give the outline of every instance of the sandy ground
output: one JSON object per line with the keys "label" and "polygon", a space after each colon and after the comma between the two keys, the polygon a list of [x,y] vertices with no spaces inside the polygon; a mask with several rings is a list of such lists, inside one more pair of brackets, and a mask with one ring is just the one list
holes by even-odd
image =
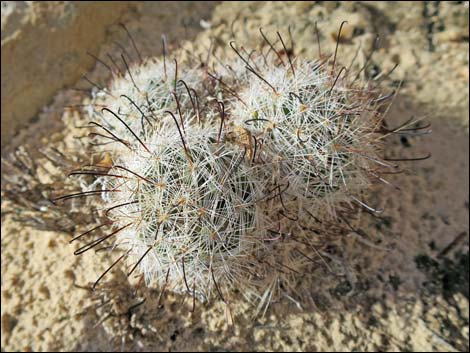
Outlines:
{"label": "sandy ground", "polygon": [[[390,139],[387,152],[391,156],[419,156],[431,151],[432,159],[406,164],[406,173],[389,179],[402,189],[379,187],[371,193],[371,202],[385,210],[383,219],[365,217],[360,221],[370,239],[369,245],[350,237],[340,244],[343,262],[349,263],[349,274],[317,268],[303,275],[300,289],[303,302],[296,303],[286,298],[273,304],[264,318],[252,318],[250,306],[241,300],[232,302],[234,325],[229,327],[222,304],[197,304],[195,312],[190,314],[191,301],[169,293],[156,308],[157,291],[143,289],[135,290],[121,272],[117,271],[99,293],[91,293],[87,288],[113,261],[91,253],[76,258],[68,241],[72,233],[36,229],[20,222],[23,210],[2,198],[1,350],[84,350],[159,350],[205,350],[212,351],[241,350],[315,350],[363,350],[466,351],[469,347],[469,254],[468,250],[469,208],[468,59],[468,2],[378,3],[337,4],[333,3],[249,3],[144,4],[124,20],[144,55],[161,55],[160,34],[166,32],[173,47],[203,55],[207,52],[211,38],[216,38],[215,50],[220,55],[234,55],[224,48],[232,36],[247,46],[261,44],[258,29],[286,31],[290,24],[297,56],[318,57],[314,25],[316,20],[321,34],[321,47],[323,52],[334,51],[334,35],[343,19],[350,23],[337,56],[348,65],[361,42],[358,60],[364,62],[377,34],[381,37],[366,73],[386,72],[399,63],[384,85],[386,89],[396,88],[401,80],[405,81],[389,115],[392,126],[412,116],[425,117],[432,123],[433,136]],[[5,155],[16,146],[27,145],[33,156],[39,148],[56,146],[66,153],[73,145],[73,127],[63,124],[73,118],[73,113],[63,113],[63,105],[82,102],[86,92],[66,90],[57,94],[53,103],[42,111],[28,129],[21,132],[1,154]],[[57,182],[43,158],[37,157],[39,179],[44,184]],[[107,72],[98,66],[89,76],[104,81]],[[109,42],[123,38],[118,29],[110,29]],[[76,232],[67,217],[62,217],[61,228]],[[42,217],[52,217],[54,210],[48,209]],[[85,82],[78,82],[76,87],[89,88]],[[102,50],[102,55],[112,48],[111,44]]]}

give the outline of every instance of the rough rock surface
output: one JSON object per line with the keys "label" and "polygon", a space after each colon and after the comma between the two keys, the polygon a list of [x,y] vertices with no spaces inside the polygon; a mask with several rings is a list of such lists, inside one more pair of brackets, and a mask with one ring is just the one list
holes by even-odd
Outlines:
{"label": "rough rock surface", "polygon": [[91,68],[95,61],[86,52],[96,52],[106,36],[107,27],[117,21],[125,10],[130,8],[130,2],[88,2],[70,1],[56,2],[22,1],[2,1],[1,31],[1,58],[2,66],[1,89],[1,131],[2,147],[6,144],[11,136],[33,118],[40,108],[49,102],[58,90],[77,81],[81,74]]}

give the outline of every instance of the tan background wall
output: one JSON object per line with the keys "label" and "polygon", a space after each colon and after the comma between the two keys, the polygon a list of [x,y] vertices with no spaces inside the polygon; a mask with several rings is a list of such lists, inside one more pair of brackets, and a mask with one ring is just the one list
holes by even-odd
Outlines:
{"label": "tan background wall", "polygon": [[88,71],[94,63],[93,59],[85,53],[96,51],[105,38],[106,30],[108,26],[117,22],[124,11],[130,7],[130,2],[112,2],[112,7],[109,2],[85,2],[73,1],[51,2],[2,1],[1,33],[1,142],[2,148],[9,139],[35,115],[41,107],[47,104],[58,90],[77,81],[83,72]]}

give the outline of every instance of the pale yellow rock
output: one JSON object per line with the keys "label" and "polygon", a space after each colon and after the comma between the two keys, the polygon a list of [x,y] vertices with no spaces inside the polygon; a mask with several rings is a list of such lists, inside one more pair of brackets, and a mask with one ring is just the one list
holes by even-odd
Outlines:
{"label": "pale yellow rock", "polygon": [[131,2],[88,2],[68,1],[62,2],[14,1],[2,3],[2,28],[1,51],[2,72],[1,79],[1,145],[4,146],[15,132],[33,118],[40,108],[49,102],[58,90],[74,83],[79,79],[81,74],[92,67],[94,60],[85,53],[89,51],[97,51],[100,45],[104,41],[107,27],[118,22],[124,10],[128,9]]}
{"label": "pale yellow rock", "polygon": [[468,26],[467,28],[452,27],[445,31],[437,33],[436,34],[435,36],[438,41],[443,43],[450,42],[458,42],[467,40],[468,41],[469,34],[469,30]]}

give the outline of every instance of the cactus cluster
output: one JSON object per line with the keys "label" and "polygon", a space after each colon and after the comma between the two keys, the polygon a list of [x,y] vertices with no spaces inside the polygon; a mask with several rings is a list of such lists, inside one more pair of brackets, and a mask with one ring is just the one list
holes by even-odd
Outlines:
{"label": "cactus cluster", "polygon": [[215,297],[227,302],[230,293],[238,289],[248,300],[257,302],[259,309],[265,308],[273,299],[292,288],[305,268],[316,264],[317,249],[344,232],[347,223],[342,220],[359,208],[368,208],[360,196],[391,164],[381,158],[383,130],[383,99],[371,83],[355,79],[349,69],[339,68],[335,55],[308,61],[296,56],[282,44],[277,50],[269,41],[267,50],[242,52],[231,42],[237,59],[210,65],[173,61],[166,55],[162,60],[148,59],[126,66],[126,72],[116,72],[108,88],[96,90],[89,114],[92,144],[106,161],[85,166],[71,174],[94,177],[83,194],[102,195],[102,215],[109,230],[105,235],[86,242],[85,237],[94,237],[96,227],[75,238],[84,244],[74,253],[79,254],[105,244],[122,252],[113,265],[126,258],[129,274],[143,274],[148,285],[183,293],[205,300]]}

